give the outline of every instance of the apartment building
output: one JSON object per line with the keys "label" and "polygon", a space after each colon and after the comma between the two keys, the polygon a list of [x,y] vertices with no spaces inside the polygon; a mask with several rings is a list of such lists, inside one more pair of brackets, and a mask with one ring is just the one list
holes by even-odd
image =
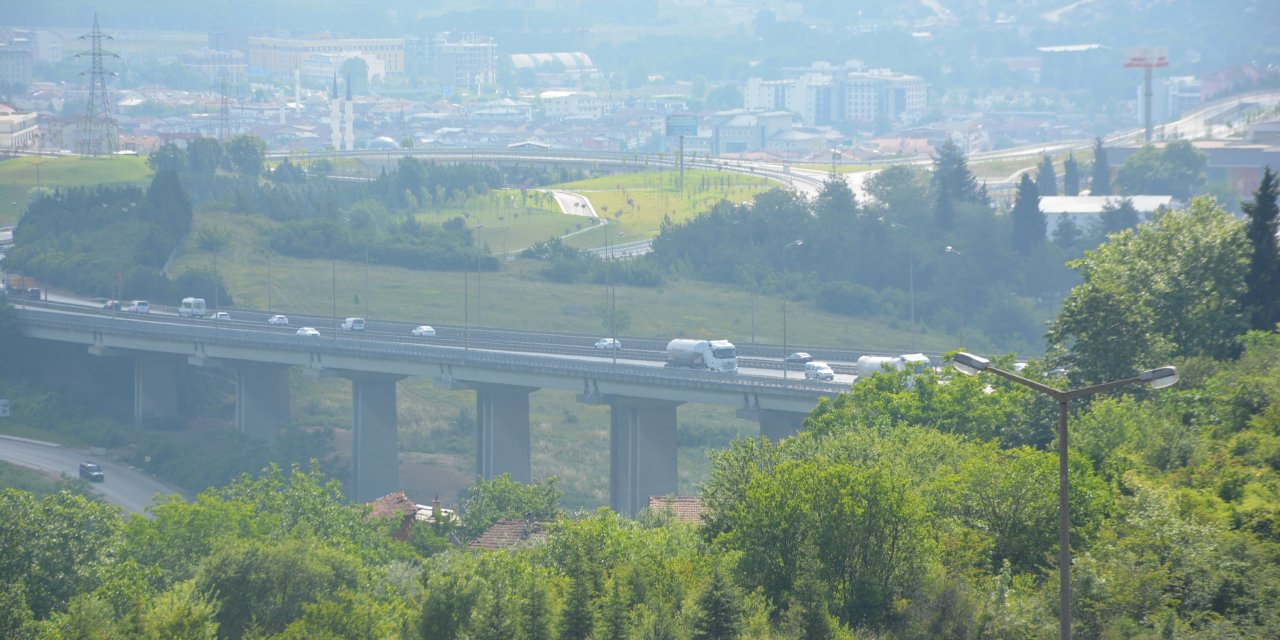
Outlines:
{"label": "apartment building", "polygon": [[305,70],[309,59],[317,54],[340,55],[356,54],[381,61],[386,75],[398,75],[405,71],[405,39],[352,39],[330,38],[308,39],[276,38],[249,36],[248,41],[248,67],[250,75],[292,75],[295,70]]}
{"label": "apartment building", "polygon": [[927,106],[928,84],[921,78],[882,69],[865,71],[860,68],[819,64],[808,68],[789,70],[793,77],[781,80],[748,79],[744,93],[744,106],[749,111],[785,110],[795,114],[808,126],[870,125],[880,121],[898,121],[922,112]]}

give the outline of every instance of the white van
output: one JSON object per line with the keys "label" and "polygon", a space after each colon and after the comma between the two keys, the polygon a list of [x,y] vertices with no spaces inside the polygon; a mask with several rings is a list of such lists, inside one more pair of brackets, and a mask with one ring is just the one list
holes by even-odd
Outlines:
{"label": "white van", "polygon": [[144,300],[134,300],[125,307],[124,311],[129,312],[143,314],[148,314],[150,310],[149,302]]}
{"label": "white van", "polygon": [[810,361],[805,364],[804,374],[806,379],[825,380],[834,380],[834,371],[827,363],[819,361]]}
{"label": "white van", "polygon": [[188,297],[183,299],[178,311],[179,315],[183,317],[193,318],[203,318],[206,312],[206,302],[203,298]]}
{"label": "white van", "polygon": [[365,327],[365,322],[364,318],[353,317],[344,319],[340,326],[340,329],[352,331],[363,331]]}

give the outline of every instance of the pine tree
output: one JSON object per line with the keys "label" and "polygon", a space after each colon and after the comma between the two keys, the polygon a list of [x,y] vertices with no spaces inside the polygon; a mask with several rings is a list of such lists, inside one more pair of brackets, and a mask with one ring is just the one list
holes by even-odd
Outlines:
{"label": "pine tree", "polygon": [[1253,249],[1248,273],[1246,277],[1246,292],[1242,302],[1250,314],[1251,328],[1266,331],[1275,330],[1280,320],[1280,254],[1277,249],[1276,237],[1280,216],[1277,206],[1277,175],[1267,166],[1253,202],[1242,203],[1242,209],[1248,220],[1246,234]]}
{"label": "pine tree", "polygon": [[983,203],[976,179],[967,166],[966,160],[959,146],[953,140],[949,139],[938,147],[934,162],[932,181],[935,198],[935,215],[938,225],[943,228],[950,228],[954,220],[954,203],[959,202]]}
{"label": "pine tree", "polygon": [[1057,196],[1057,178],[1052,159],[1047,155],[1043,155],[1037,172],[1036,183],[1039,196]]}
{"label": "pine tree", "polygon": [[1013,230],[1013,248],[1020,253],[1028,253],[1045,238],[1046,230],[1045,218],[1039,207],[1040,197],[1037,187],[1028,174],[1024,172],[1017,189],[1015,204],[1011,214]]}
{"label": "pine tree", "polygon": [[706,588],[697,599],[698,612],[691,638],[695,640],[724,640],[738,637],[740,629],[740,599],[720,568],[716,567],[712,572],[711,578]]}
{"label": "pine tree", "polygon": [[1101,138],[1095,138],[1094,158],[1091,176],[1090,193],[1095,196],[1104,195],[1111,195],[1110,169]]}
{"label": "pine tree", "polygon": [[1080,184],[1079,167],[1074,159],[1073,154],[1069,154],[1068,158],[1064,162],[1063,185],[1063,193],[1067,196],[1079,196]]}

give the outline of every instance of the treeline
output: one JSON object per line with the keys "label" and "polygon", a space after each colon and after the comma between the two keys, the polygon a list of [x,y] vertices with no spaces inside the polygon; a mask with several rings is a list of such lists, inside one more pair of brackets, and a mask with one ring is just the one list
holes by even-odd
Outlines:
{"label": "treeline", "polygon": [[521,258],[545,261],[546,265],[541,270],[541,275],[550,281],[564,284],[579,282],[586,282],[644,287],[659,287],[665,280],[664,269],[645,255],[625,260],[607,260],[593,252],[580,250],[570,247],[560,238],[553,238],[540,242],[520,252]]}
{"label": "treeline", "polygon": [[[869,200],[859,203],[843,179],[831,178],[812,201],[780,189],[764,193],[748,204],[718,203],[710,212],[682,223],[665,221],[653,243],[652,258],[666,270],[689,274],[693,277],[812,302],[819,308],[848,316],[885,319],[901,327],[913,318],[925,328],[952,334],[967,330],[971,343],[1008,345],[1022,351],[1040,351],[1043,321],[1053,310],[1051,306],[1079,281],[1066,263],[1140,221],[1132,203],[1122,200],[1107,210],[1096,225],[1084,228],[1068,220],[1047,234],[1047,222],[1039,207],[1039,196],[1056,192],[1058,179],[1047,156],[1035,182],[1026,175],[1011,203],[996,204],[972,173],[959,146],[949,140],[939,147],[931,170],[898,165],[879,171],[864,184]],[[1203,184],[1204,158],[1184,143],[1163,152],[1145,150],[1124,164],[1118,181],[1126,193],[1141,193],[1144,186],[1166,184],[1170,178],[1184,182],[1181,193],[1196,193]],[[1099,145],[1093,186],[1108,194],[1111,189],[1105,155]],[[1065,188],[1074,194],[1081,189],[1081,171],[1073,157],[1066,162]]]}
{"label": "treeline", "polygon": [[172,297],[175,286],[163,273],[164,264],[190,231],[192,220],[192,206],[175,173],[163,171],[156,174],[146,191],[136,187],[78,188],[42,193],[28,207],[15,231],[15,246],[6,256],[6,268],[11,272],[28,274],[42,282],[101,297],[126,295],[130,297],[164,299]]}

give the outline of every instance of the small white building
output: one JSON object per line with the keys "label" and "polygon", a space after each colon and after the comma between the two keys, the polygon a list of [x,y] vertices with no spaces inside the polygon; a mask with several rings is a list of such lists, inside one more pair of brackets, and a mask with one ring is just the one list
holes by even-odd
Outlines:
{"label": "small white building", "polygon": [[1062,221],[1069,219],[1080,229],[1086,230],[1097,226],[1108,210],[1116,208],[1126,199],[1131,202],[1141,221],[1148,220],[1157,210],[1174,208],[1178,203],[1172,196],[1154,195],[1113,196],[1045,196],[1040,198],[1040,209],[1046,219],[1046,230],[1048,237],[1053,237]]}

